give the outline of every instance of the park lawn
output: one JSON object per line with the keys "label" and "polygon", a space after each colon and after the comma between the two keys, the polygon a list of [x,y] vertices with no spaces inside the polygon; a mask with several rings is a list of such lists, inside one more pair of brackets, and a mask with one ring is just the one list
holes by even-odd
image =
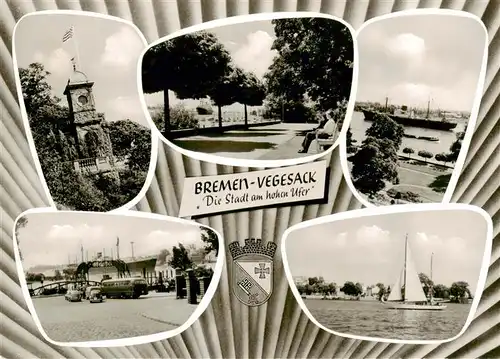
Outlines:
{"label": "park lawn", "polygon": [[417,186],[428,187],[434,180],[437,175],[438,174],[432,175],[425,172],[422,172],[416,169],[410,169],[402,167],[398,167],[399,184],[403,185],[404,184]]}

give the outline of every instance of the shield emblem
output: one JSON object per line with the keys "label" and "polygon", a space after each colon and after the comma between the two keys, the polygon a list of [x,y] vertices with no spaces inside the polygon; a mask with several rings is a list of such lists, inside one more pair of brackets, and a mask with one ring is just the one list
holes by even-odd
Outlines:
{"label": "shield emblem", "polygon": [[258,306],[267,302],[271,295],[273,290],[273,259],[267,256],[258,254],[247,254],[233,260],[233,292],[242,303],[248,306]]}

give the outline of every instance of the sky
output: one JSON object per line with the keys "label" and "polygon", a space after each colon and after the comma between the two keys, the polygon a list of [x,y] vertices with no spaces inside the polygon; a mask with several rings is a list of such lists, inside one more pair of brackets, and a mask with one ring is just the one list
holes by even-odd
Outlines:
{"label": "sky", "polygon": [[[263,79],[263,76],[273,61],[273,59],[277,52],[271,49],[275,36],[274,27],[271,23],[271,20],[263,20],[223,26],[207,30],[212,32],[227,49],[236,65],[246,71],[253,72],[259,79]],[[170,106],[174,106],[179,103],[183,103],[187,107],[194,108],[199,104],[199,100],[178,100],[173,92],[169,91]],[[163,95],[160,91],[160,93],[145,95],[148,105],[156,105],[163,104]],[[244,106],[238,103],[223,107],[225,111],[242,111]]]}
{"label": "sky", "polygon": [[473,19],[446,15],[427,15],[425,16],[407,16],[388,19],[368,25],[358,34],[359,62],[359,69],[357,101],[371,101],[384,103],[387,96],[390,103],[410,106],[427,107],[427,102],[431,97],[431,107],[447,110],[471,111],[476,91],[484,53],[486,35],[481,25]]}
{"label": "sky", "polygon": [[321,276],[327,281],[343,285],[346,281],[359,282],[365,285],[374,285],[380,282],[393,286],[403,267],[405,238],[407,233],[412,256],[417,271],[425,273],[430,276],[430,260],[433,252],[433,279],[435,283],[449,286],[456,281],[467,281],[473,293],[476,288],[485,248],[487,229],[487,224],[482,216],[474,212],[460,210],[442,210],[378,215],[348,219],[318,225],[292,232],[286,241],[286,253],[291,273],[295,277],[306,277]]}
{"label": "sky", "polygon": [[[90,81],[95,82],[93,89],[97,112],[104,112],[107,121],[129,119],[146,126],[148,125],[145,115],[140,104],[137,82],[137,64],[139,57],[145,46],[137,32],[129,25],[112,20],[85,16],[63,15],[28,16],[19,25],[16,32],[15,43],[18,68],[25,68],[34,62],[42,63],[51,74],[47,79],[53,90],[53,94],[63,99],[63,103],[67,103],[63,92],[72,69],[71,58],[76,56],[78,69],[84,72]],[[61,38],[73,24],[76,33],[73,38],[63,43]]]}
{"label": "sky", "polygon": [[27,226],[19,229],[20,250],[23,257],[23,266],[25,270],[38,265],[45,265],[68,264],[68,255],[73,264],[76,259],[81,260],[81,246],[83,245],[85,257],[92,258],[98,252],[104,252],[103,255],[110,256],[112,250],[115,257],[117,237],[120,237],[120,258],[131,257],[132,253],[132,246],[130,242],[134,242],[134,257],[156,255],[163,249],[169,249],[181,242],[185,247],[192,244],[198,247],[205,246],[200,237],[200,226],[184,224],[164,220],[152,219],[130,216],[125,216],[96,213],[73,212],[69,213],[56,212],[54,213],[43,213],[27,214]]}

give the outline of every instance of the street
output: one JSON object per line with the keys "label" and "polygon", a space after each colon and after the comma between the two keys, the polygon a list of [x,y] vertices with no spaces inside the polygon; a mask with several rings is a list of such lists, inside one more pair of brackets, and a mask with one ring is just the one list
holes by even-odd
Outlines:
{"label": "street", "polygon": [[50,339],[60,342],[77,342],[128,338],[159,333],[175,329],[185,323],[196,308],[196,305],[189,305],[186,300],[176,300],[173,294],[152,293],[147,296],[142,296],[138,299],[109,299],[101,303],[91,303],[85,300],[81,302],[68,302],[61,296],[32,298],[35,309],[41,324]]}

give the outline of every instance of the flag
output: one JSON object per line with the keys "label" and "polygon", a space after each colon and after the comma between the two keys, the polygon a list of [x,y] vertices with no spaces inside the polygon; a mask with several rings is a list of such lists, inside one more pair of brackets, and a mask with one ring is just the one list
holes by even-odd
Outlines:
{"label": "flag", "polygon": [[62,41],[63,42],[65,42],[72,38],[74,34],[74,26],[71,26],[69,30],[67,30],[63,36]]}

